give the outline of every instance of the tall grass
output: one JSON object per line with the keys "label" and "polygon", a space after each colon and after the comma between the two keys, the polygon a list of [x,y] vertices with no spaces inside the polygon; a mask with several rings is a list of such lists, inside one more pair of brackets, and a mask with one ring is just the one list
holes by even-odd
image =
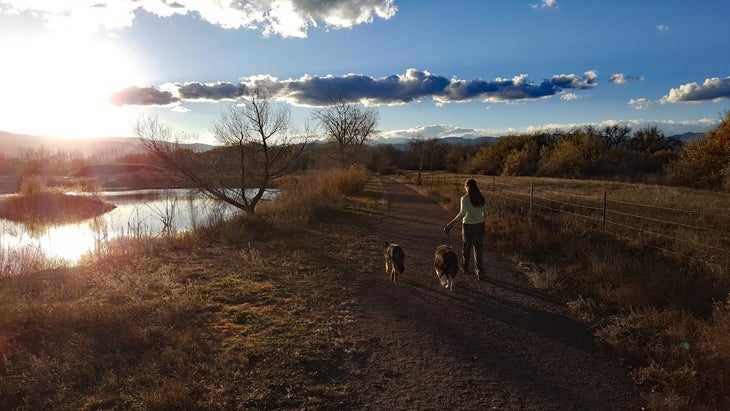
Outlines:
{"label": "tall grass", "polygon": [[40,247],[34,246],[20,246],[12,249],[4,247],[0,243],[0,278],[4,277],[17,275],[28,272],[32,272],[40,270],[66,266],[70,263],[62,259],[58,259],[48,258]]}
{"label": "tall grass", "polygon": [[348,196],[358,191],[367,179],[367,172],[363,166],[351,166],[345,169],[314,170],[301,175],[291,176],[279,183],[283,190],[281,196],[274,201],[260,206],[260,213],[270,219],[271,223],[279,230],[296,232],[301,230],[319,219],[326,218],[325,214],[330,210],[342,208]]}
{"label": "tall grass", "polygon": [[[658,410],[709,410],[730,409],[730,306],[730,274],[727,270],[728,256],[721,253],[703,257],[699,263],[692,254],[682,249],[687,241],[697,241],[697,234],[685,227],[668,232],[678,243],[658,243],[647,235],[614,235],[571,214],[530,210],[527,203],[496,195],[492,190],[492,177],[475,176],[488,199],[488,246],[512,256],[535,286],[548,289],[564,298],[570,308],[593,328],[598,342],[634,365],[633,378],[645,389],[651,408]],[[529,186],[531,181],[543,188],[585,196],[601,195],[608,190],[615,199],[627,202],[648,203],[661,207],[705,211],[703,226],[726,230],[727,195],[722,193],[647,185],[552,179],[499,177],[499,182],[509,185]],[[452,211],[457,211],[464,179],[472,176],[442,174],[429,177],[434,185],[417,187]],[[720,231],[703,233],[703,240],[726,248],[728,241]],[[404,175],[404,181],[415,183],[414,176]],[[666,252],[662,249],[680,249],[680,253]],[[681,221],[688,225],[700,224],[694,221]],[[654,211],[653,219],[663,218]]]}

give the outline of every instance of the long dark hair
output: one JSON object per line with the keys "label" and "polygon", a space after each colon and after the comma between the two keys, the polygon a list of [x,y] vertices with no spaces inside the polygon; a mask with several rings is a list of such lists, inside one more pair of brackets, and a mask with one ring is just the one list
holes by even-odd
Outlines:
{"label": "long dark hair", "polygon": [[471,204],[475,207],[481,207],[485,205],[485,199],[478,187],[475,179],[471,178],[466,181],[467,194],[468,193]]}

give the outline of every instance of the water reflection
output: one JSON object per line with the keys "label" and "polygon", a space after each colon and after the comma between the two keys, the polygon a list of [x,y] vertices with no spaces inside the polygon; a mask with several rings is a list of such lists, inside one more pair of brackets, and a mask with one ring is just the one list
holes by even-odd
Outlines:
{"label": "water reflection", "polygon": [[[13,256],[30,253],[42,253],[46,259],[60,259],[74,263],[84,254],[93,250],[102,241],[122,237],[138,237],[150,235],[161,235],[188,230],[230,217],[240,210],[225,203],[213,200],[198,192],[189,190],[133,190],[135,191],[101,192],[103,199],[116,205],[115,209],[99,217],[76,223],[54,226],[38,227],[0,219],[0,265],[4,266]],[[276,193],[272,191],[266,194],[265,199],[272,199]]]}

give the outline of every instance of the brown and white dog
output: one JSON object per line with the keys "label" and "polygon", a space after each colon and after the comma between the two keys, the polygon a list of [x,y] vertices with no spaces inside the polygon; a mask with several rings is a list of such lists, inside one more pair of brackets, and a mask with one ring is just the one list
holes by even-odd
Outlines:
{"label": "brown and white dog", "polygon": [[458,272],[459,259],[457,255],[449,245],[439,245],[435,252],[434,265],[437,276],[442,286],[452,291],[454,286],[454,279]]}
{"label": "brown and white dog", "polygon": [[386,241],[383,244],[384,250],[385,270],[388,275],[389,273],[390,280],[397,284],[398,275],[404,272],[405,268],[404,264],[405,256],[404,250],[400,245]]}

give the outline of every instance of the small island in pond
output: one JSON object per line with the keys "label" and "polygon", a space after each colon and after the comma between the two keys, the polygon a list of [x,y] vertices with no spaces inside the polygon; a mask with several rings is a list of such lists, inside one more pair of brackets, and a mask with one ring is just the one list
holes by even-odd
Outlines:
{"label": "small island in pond", "polygon": [[0,218],[23,223],[61,224],[81,221],[98,216],[113,210],[116,206],[93,196],[73,195],[60,192],[44,192],[27,195],[17,195],[0,201]]}

